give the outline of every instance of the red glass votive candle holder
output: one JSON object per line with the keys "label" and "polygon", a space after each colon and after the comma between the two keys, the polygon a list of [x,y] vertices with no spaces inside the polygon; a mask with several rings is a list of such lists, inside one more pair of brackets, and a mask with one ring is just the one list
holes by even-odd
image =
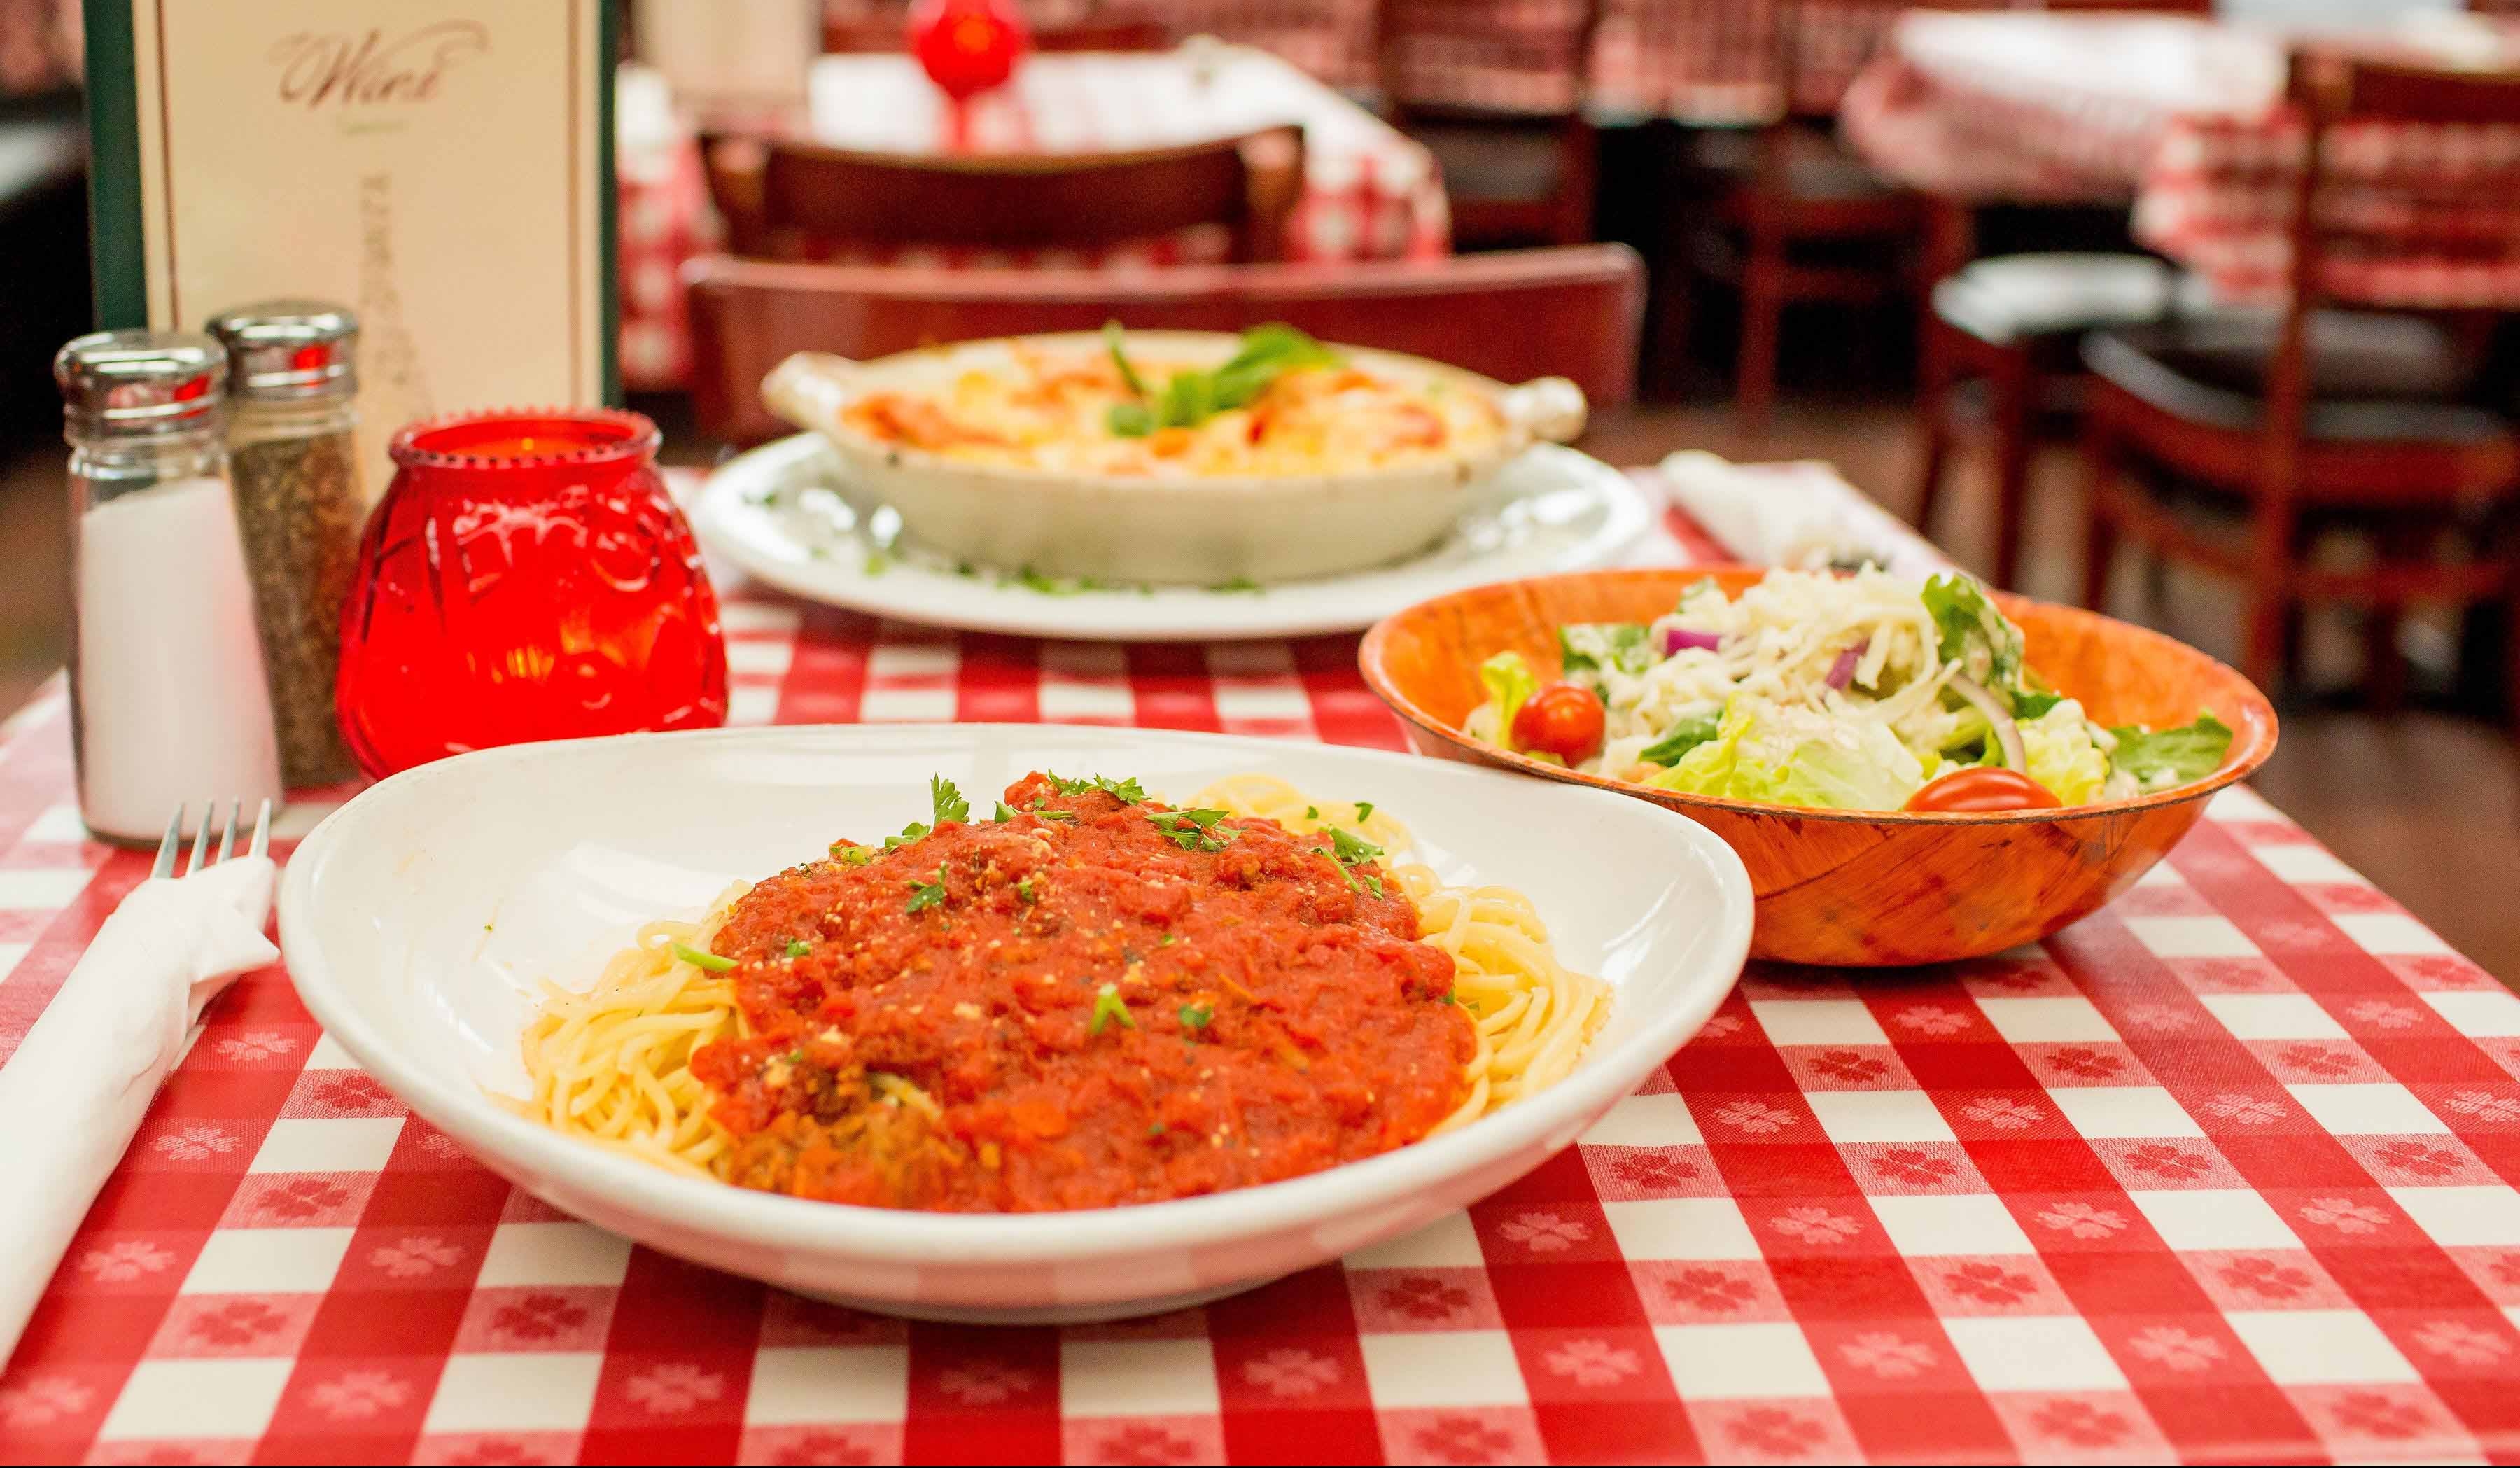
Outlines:
{"label": "red glass votive candle holder", "polygon": [[450,415],[405,426],[390,444],[395,476],[367,523],[344,614],[337,707],[347,747],[371,778],[469,750],[533,740],[722,726],[728,709],[726,657],[717,605],[692,535],[653,466],[659,431],[644,415],[605,410],[541,409]]}

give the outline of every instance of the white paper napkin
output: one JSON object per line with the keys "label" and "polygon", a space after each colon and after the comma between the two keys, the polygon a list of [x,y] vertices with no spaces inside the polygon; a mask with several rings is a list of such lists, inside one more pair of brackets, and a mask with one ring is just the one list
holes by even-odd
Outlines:
{"label": "white paper napkin", "polygon": [[1952,569],[1952,562],[1927,541],[1864,495],[1827,465],[1815,462],[1738,465],[1708,452],[1691,450],[1671,454],[1661,462],[1657,473],[1671,499],[1720,543],[1748,563],[1805,570],[1870,559],[1893,573],[1919,579]]}
{"label": "white paper napkin", "polygon": [[0,1192],[0,1361],[5,1361],[89,1207],[122,1155],[165,1077],[180,1057],[202,1007],[237,975],[271,962],[279,953],[263,935],[277,872],[269,858],[246,856],[180,879],[148,879],[114,911],[0,1074],[0,1169],[9,1185]]}

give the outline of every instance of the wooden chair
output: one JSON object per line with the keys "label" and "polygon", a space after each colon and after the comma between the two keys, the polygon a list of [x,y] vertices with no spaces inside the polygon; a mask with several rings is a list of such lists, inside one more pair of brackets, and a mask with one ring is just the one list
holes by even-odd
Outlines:
{"label": "wooden chair", "polygon": [[1232,231],[1231,258],[1241,261],[1275,260],[1282,253],[1284,227],[1303,186],[1301,128],[1282,125],[1237,138],[1127,153],[939,156],[862,153],[780,140],[726,137],[703,138],[711,192],[736,253],[764,258],[804,258],[834,244],[888,248],[917,245],[1007,250],[1090,246],[1169,235],[1206,224]]}
{"label": "wooden chair", "polygon": [[[2501,408],[2474,401],[2454,332],[2430,319],[2344,312],[2330,261],[2378,247],[2321,206],[2332,133],[2347,120],[2425,124],[2520,123],[2520,75],[2447,71],[2307,52],[2293,58],[2289,95],[2307,121],[2306,161],[2290,206],[2290,300],[2277,318],[2189,317],[2160,327],[2093,334],[2083,350],[2093,378],[2085,426],[2090,491],[2085,602],[2103,604],[2114,552],[2124,540],[2235,578],[2248,587],[2242,671],[2270,688],[2288,664],[2303,602],[2345,600],[2372,609],[2364,629],[2376,702],[2392,702],[2402,672],[2394,647],[2397,614],[2411,601],[2477,601],[2520,593],[2520,551],[2510,522],[2520,480],[2520,433]],[[2221,536],[2125,473],[2131,458],[2239,506],[2245,533]],[[2335,526],[2363,533],[2370,554],[2350,565],[2312,558],[2313,537]],[[2471,241],[2498,251],[2482,263],[2511,262],[2520,241]],[[2432,554],[2452,539],[2469,540],[2473,554],[2452,560]]]}
{"label": "wooden chair", "polygon": [[[1733,181],[1722,196],[1711,230],[1696,231],[1685,249],[1698,271],[1738,285],[1742,318],[1736,373],[1735,415],[1742,431],[1763,433],[1773,411],[1782,314],[1788,304],[1819,301],[1863,303],[1910,289],[1913,274],[1902,257],[1922,233],[1926,213],[1923,199],[1882,179],[1834,138],[1835,93],[1812,64],[1815,39],[1885,28],[1909,0],[1775,0],[1766,6],[1738,0],[1693,0],[1697,29],[1722,28],[1698,41],[1749,57],[1775,99],[1772,112],[1738,150],[1725,150],[1710,160]],[[1685,349],[1688,312],[1666,312],[1664,332],[1675,358]],[[1842,86],[1843,60],[1826,74]],[[1709,145],[1732,140],[1717,133],[1702,135]]]}
{"label": "wooden chair", "polygon": [[1560,0],[1537,6],[1521,0],[1386,0],[1380,7],[1377,52],[1386,108],[1396,125],[1433,152],[1444,173],[1456,245],[1466,249],[1536,244],[1575,245],[1594,238],[1598,140],[1582,111],[1584,81],[1600,10],[1599,0]]}
{"label": "wooden chair", "polygon": [[1454,257],[1438,261],[1191,267],[1155,272],[956,270],[836,266],[703,257],[687,268],[695,353],[694,405],[700,429],[723,441],[749,444],[789,430],[761,406],[758,385],[771,367],[797,350],[831,351],[861,359],[944,341],[1044,332],[1090,331],[1114,318],[1131,328],[1233,331],[1267,321],[1285,321],[1328,340],[1424,355],[1512,382],[1554,374],[1576,380],[1598,412],[1633,402],[1643,295],[1642,262],[1625,245],[1607,245]]}

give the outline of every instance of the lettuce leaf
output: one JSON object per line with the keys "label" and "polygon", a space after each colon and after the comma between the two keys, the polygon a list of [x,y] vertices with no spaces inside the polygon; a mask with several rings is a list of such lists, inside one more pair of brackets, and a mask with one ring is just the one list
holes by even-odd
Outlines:
{"label": "lettuce leaf", "polygon": [[2100,800],[2110,770],[2108,757],[2092,738],[2089,722],[2078,702],[2062,699],[2038,718],[2016,722],[2027,758],[2026,775],[2054,793],[2065,806],[2089,804]]}
{"label": "lettuce leaf", "polygon": [[1921,601],[1938,627],[1940,657],[1960,662],[1963,673],[1980,684],[2014,691],[2022,689],[2023,634],[1994,606],[1974,580],[1957,573],[1929,577],[1922,590]]}
{"label": "lettuce leaf", "polygon": [[1699,715],[1675,724],[1657,740],[1639,752],[1638,760],[1670,767],[1677,764],[1691,750],[1720,736],[1724,715],[1720,710]]}
{"label": "lettuce leaf", "polygon": [[1737,695],[1728,703],[1718,737],[1690,749],[1677,765],[1648,781],[1655,786],[1690,793],[1817,808],[1868,810],[1898,810],[1923,781],[1923,765],[1887,727],[1868,720],[1844,720],[1820,712],[1787,708],[1763,699]]}
{"label": "lettuce leaf", "polygon": [[2116,768],[2132,776],[2146,790],[2161,789],[2204,778],[2222,766],[2234,733],[2209,712],[2203,712],[2189,725],[2148,733],[2134,725],[2110,730],[2118,742],[2113,758]]}
{"label": "lettuce leaf", "polygon": [[[1519,710],[1540,686],[1527,660],[1521,654],[1509,650],[1496,653],[1480,665],[1479,678],[1491,696],[1488,703],[1475,710],[1464,725],[1464,732],[1509,750],[1514,748],[1511,730]],[[1487,724],[1493,710],[1493,727]]]}

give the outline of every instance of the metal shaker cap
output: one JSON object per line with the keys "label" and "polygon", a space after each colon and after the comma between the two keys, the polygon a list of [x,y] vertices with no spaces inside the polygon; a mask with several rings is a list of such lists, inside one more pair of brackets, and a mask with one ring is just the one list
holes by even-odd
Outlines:
{"label": "metal shaker cap", "polygon": [[215,338],[198,334],[126,330],[92,334],[72,339],[55,356],[54,375],[64,397],[66,423],[72,437],[159,437],[190,433],[219,425],[228,368],[227,354]]}
{"label": "metal shaker cap", "polygon": [[280,299],[251,304],[216,316],[206,329],[225,345],[232,363],[232,391],[242,400],[277,402],[346,396],[356,393],[355,355],[360,324],[348,308],[315,300]]}

